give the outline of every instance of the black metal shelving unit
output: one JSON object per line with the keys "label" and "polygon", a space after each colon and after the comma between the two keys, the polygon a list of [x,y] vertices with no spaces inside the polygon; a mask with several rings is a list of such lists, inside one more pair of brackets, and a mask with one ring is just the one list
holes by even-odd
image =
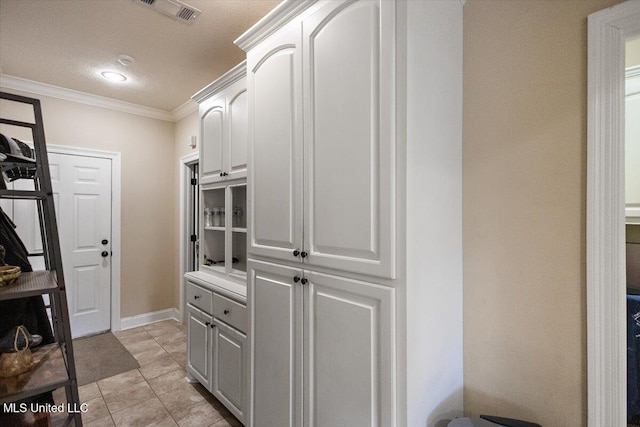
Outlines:
{"label": "black metal shelving unit", "polygon": [[[67,403],[80,407],[64,278],[60,246],[43,124],[41,108],[39,100],[0,91],[0,99],[32,105],[35,123],[23,122],[0,117],[0,124],[28,128],[32,131],[36,161],[35,166],[34,191],[0,190],[0,198],[35,200],[37,204],[46,270],[23,273],[15,283],[0,287],[0,300],[5,300],[49,294],[56,343],[35,347],[32,351],[37,364],[32,370],[18,376],[9,378],[0,378],[0,404],[13,402],[65,387]],[[34,168],[33,162],[0,161],[0,169],[7,170],[17,167]],[[81,413],[72,413],[67,416],[62,425],[82,426]]]}

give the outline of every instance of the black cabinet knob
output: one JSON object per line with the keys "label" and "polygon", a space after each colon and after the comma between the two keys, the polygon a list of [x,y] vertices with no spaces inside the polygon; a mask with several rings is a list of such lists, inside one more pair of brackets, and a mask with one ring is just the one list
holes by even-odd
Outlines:
{"label": "black cabinet knob", "polygon": [[216,325],[212,323],[211,322],[210,326],[212,329],[215,328]]}
{"label": "black cabinet knob", "polygon": [[300,277],[296,276],[294,276],[293,281],[296,283],[300,281]]}
{"label": "black cabinet knob", "polygon": [[200,298],[200,296],[199,295],[195,295],[194,298],[196,300]]}
{"label": "black cabinet knob", "polygon": [[223,176],[228,176],[228,174],[229,173],[225,172],[224,171]]}
{"label": "black cabinet knob", "polygon": [[206,326],[210,326],[210,322],[206,322]]}
{"label": "black cabinet knob", "polygon": [[226,309],[223,311],[224,315],[228,315],[230,312],[230,310]]}
{"label": "black cabinet knob", "polygon": [[107,245],[109,243],[107,239],[104,239],[101,241],[102,245]]}
{"label": "black cabinet knob", "polygon": [[296,250],[293,251],[293,256],[296,257],[300,255],[300,251],[296,249]]}
{"label": "black cabinet knob", "polygon": [[300,254],[301,257],[304,258],[308,256],[308,253],[306,251],[302,251]]}
{"label": "black cabinet knob", "polygon": [[106,251],[102,251],[101,254],[102,257],[106,257],[110,254]]}
{"label": "black cabinet knob", "polygon": [[307,283],[309,281],[305,278],[303,278],[302,277],[301,282],[303,285]]}
{"label": "black cabinet knob", "polygon": [[222,178],[223,174],[221,171],[219,175],[220,176],[221,176]]}

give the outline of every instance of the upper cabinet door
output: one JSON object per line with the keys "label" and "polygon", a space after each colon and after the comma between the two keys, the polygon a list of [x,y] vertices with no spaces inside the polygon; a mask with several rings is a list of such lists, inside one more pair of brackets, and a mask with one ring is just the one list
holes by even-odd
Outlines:
{"label": "upper cabinet door", "polygon": [[246,177],[247,169],[248,129],[248,99],[246,79],[243,78],[225,90],[227,102],[227,128],[228,134],[227,165],[225,169],[228,174],[228,179],[234,179]]}
{"label": "upper cabinet door", "polygon": [[309,253],[306,263],[381,277],[395,277],[395,117],[394,69],[395,2],[362,0],[353,2],[330,2],[303,21],[305,174],[305,250]]}
{"label": "upper cabinet door", "polygon": [[248,180],[249,202],[254,204],[250,210],[249,233],[250,254],[259,255],[288,260],[301,259],[293,255],[294,250],[302,251],[302,129],[300,35],[300,27],[293,22],[247,54],[247,72],[249,92],[249,163]]}
{"label": "upper cabinet door", "polygon": [[214,182],[222,179],[223,165],[223,158],[224,128],[225,104],[224,96],[213,100],[202,105],[200,109],[201,113],[201,183]]}

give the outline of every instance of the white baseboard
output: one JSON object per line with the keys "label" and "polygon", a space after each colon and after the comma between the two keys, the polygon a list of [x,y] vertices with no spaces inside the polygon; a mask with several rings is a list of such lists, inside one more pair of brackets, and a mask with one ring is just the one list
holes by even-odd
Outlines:
{"label": "white baseboard", "polygon": [[121,330],[125,330],[158,322],[166,320],[175,320],[180,322],[180,311],[176,308],[170,308],[168,309],[152,312],[121,318]]}

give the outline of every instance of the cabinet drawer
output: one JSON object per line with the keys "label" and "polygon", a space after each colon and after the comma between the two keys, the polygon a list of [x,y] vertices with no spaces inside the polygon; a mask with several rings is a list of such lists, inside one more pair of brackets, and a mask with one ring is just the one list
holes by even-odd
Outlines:
{"label": "cabinet drawer", "polygon": [[241,331],[246,333],[248,321],[248,316],[246,306],[240,303],[231,300],[223,296],[216,294],[213,306],[213,316],[234,327]]}
{"label": "cabinet drawer", "polygon": [[212,314],[213,306],[213,293],[208,290],[190,282],[187,282],[187,303],[188,303],[200,309],[209,314]]}

